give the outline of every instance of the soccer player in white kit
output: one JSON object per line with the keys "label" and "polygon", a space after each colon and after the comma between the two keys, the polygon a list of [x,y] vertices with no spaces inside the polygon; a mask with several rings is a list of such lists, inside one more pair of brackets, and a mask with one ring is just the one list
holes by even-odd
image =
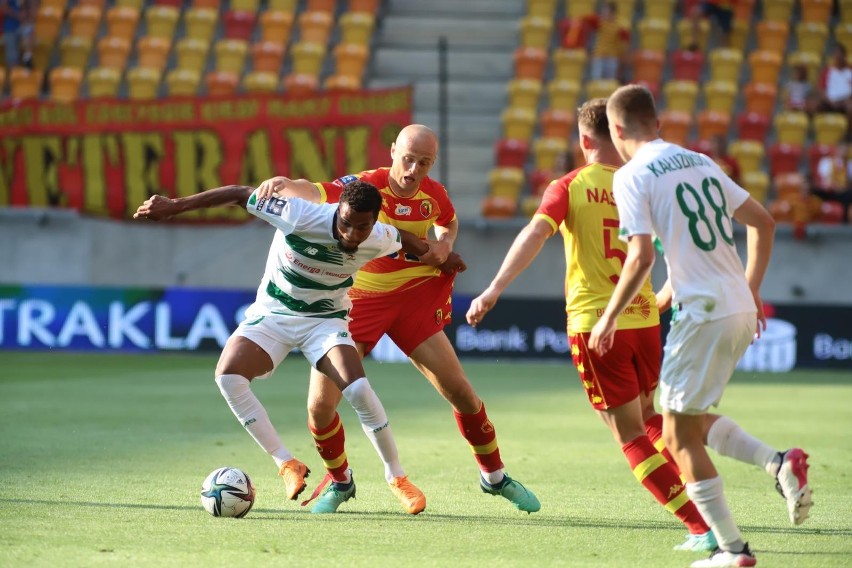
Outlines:
{"label": "soccer player in white kit", "polygon": [[[348,329],[348,312],[352,305],[347,295],[356,271],[372,259],[399,251],[421,256],[429,251],[429,245],[411,233],[377,222],[382,198],[376,187],[361,181],[355,181],[346,186],[338,204],[317,204],[296,198],[259,198],[252,187],[225,186],[180,199],[153,196],[139,207],[133,218],[160,220],[191,210],[228,205],[239,205],[277,228],[269,252],[265,272],[254,303],[246,310],[246,317],[229,339],[221,355],[215,372],[217,385],[233,413],[254,439],[274,460],[285,483],[288,498],[295,500],[304,489],[309,469],[289,452],[273,427],[265,409],[250,389],[250,380],[268,377],[293,348],[299,348],[313,367],[330,377],[353,408],[372,443],[391,455],[398,455],[384,408],[370,385]],[[349,483],[328,487],[335,495],[333,510],[315,506],[313,512],[322,513],[335,512],[339,504],[355,495],[355,486],[349,474]],[[453,255],[444,268],[460,263],[459,255]]]}
{"label": "soccer player in white kit", "polygon": [[[626,164],[615,173],[613,189],[620,217],[620,237],[628,242],[628,254],[618,284],[602,317],[591,332],[590,347],[602,355],[612,347],[617,317],[639,291],[655,260],[653,234],[658,236],[665,252],[669,279],[665,288],[678,309],[666,342],[660,380],[660,403],[663,410],[665,443],[685,477],[688,494],[716,535],[720,547],[710,558],[693,563],[693,567],[754,566],[757,562],[734,522],[723,493],[722,482],[704,446],[704,439],[721,453],[760,466],[777,478],[777,487],[786,500],[791,521],[797,525],[806,518],[812,502],[807,480],[807,454],[797,447],[781,454],[748,434],[727,418],[707,414],[709,407],[717,405],[740,357],[766,324],[759,289],[769,263],[775,224],[768,212],[707,157],[658,138],[659,123],[652,94],[644,86],[630,85],[618,89],[608,100],[607,113],[612,140]],[[745,270],[735,248],[732,218],[747,225],[748,258]]]}

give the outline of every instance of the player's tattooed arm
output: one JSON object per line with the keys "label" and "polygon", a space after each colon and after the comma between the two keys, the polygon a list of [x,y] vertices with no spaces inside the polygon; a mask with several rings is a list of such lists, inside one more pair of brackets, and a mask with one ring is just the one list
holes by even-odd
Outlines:
{"label": "player's tattooed arm", "polygon": [[159,195],[152,196],[139,206],[132,218],[136,219],[165,220],[188,211],[233,205],[244,206],[254,191],[254,187],[237,185],[229,185],[212,189],[190,196],[173,199]]}

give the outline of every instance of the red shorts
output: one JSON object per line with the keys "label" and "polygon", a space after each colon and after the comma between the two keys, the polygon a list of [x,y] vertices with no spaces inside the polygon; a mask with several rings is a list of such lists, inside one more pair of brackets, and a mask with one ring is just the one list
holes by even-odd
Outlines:
{"label": "red shorts", "polygon": [[350,331],[354,340],[366,346],[365,354],[370,352],[383,335],[387,334],[407,356],[424,341],[444,328],[451,320],[451,296],[455,275],[441,275],[427,279],[422,283],[404,291],[354,299],[351,312]]}
{"label": "red shorts", "polygon": [[638,397],[640,393],[649,394],[657,387],[661,367],[662,355],[661,331],[659,324],[651,327],[616,331],[612,349],[602,358],[588,348],[589,333],[568,334],[572,357],[582,383],[590,402],[595,409],[602,410],[620,406]]}

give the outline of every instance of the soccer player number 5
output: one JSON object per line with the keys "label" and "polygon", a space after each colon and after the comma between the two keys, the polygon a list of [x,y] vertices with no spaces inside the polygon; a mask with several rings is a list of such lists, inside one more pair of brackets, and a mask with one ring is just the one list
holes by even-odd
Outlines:
{"label": "soccer player number 5", "polygon": [[[612,246],[613,230],[617,236],[619,228],[619,219],[603,218],[603,233],[604,255],[606,259],[610,259],[614,258],[618,259],[623,267],[626,258],[626,254],[622,249]],[[613,274],[608,277],[616,285],[619,279],[618,274]],[[621,270],[619,267],[619,274]]]}

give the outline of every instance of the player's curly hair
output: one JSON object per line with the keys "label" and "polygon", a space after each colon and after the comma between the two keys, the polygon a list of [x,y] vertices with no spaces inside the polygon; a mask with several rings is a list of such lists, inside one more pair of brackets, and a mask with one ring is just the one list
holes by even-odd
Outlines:
{"label": "player's curly hair", "polygon": [[577,109],[577,119],[578,125],[592,133],[595,138],[603,140],[608,140],[610,136],[606,111],[607,100],[604,98],[595,98],[587,101]]}
{"label": "player's curly hair", "polygon": [[355,180],[346,184],[339,200],[340,203],[346,203],[352,211],[359,212],[371,212],[377,220],[382,204],[382,196],[378,189],[373,185],[367,182],[360,180]]}

